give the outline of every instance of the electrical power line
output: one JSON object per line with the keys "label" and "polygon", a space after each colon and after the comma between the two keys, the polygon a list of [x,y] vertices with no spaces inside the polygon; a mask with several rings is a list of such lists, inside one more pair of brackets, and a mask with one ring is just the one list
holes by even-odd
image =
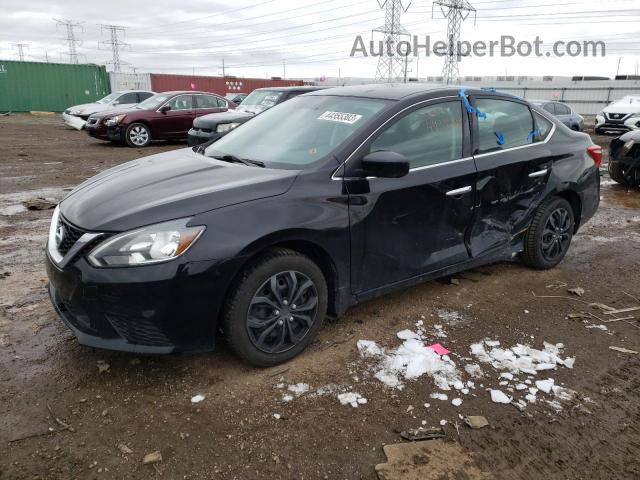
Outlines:
{"label": "electrical power line", "polygon": [[20,61],[24,61],[25,55],[24,49],[30,46],[26,43],[14,43],[13,46],[17,47],[18,52],[18,56]]}
{"label": "electrical power line", "polygon": [[78,59],[77,46],[82,43],[76,39],[75,33],[75,29],[78,28],[83,29],[82,24],[68,19],[54,19],[56,22],[56,30],[60,27],[64,27],[65,29],[66,36],[64,39],[68,45],[68,49],[69,63],[75,64],[79,63]]}
{"label": "electrical power line", "polygon": [[433,8],[438,5],[448,22],[447,27],[447,37],[448,47],[442,74],[445,84],[459,83],[459,64],[462,52],[459,52],[461,28],[462,24],[472,12],[476,12],[475,8],[466,0],[441,0],[433,2]]}
{"label": "electrical power line", "polygon": [[[402,0],[386,0],[382,3],[378,0],[380,8],[384,9],[385,17],[384,25],[372,30],[372,33],[382,33],[384,37],[383,45],[386,47],[392,46],[394,50],[402,36],[409,36],[408,32],[401,24],[401,15],[406,12],[411,3],[405,7]],[[383,51],[379,58],[375,78],[376,82],[391,82],[398,81],[402,78],[406,78],[406,60],[392,52],[388,53],[383,46]]]}
{"label": "electrical power line", "polygon": [[123,42],[122,43],[118,37],[121,33],[124,37],[125,31],[125,27],[117,25],[113,25],[101,24],[101,29],[108,31],[110,39],[108,40],[101,41],[100,44],[111,48],[112,54],[112,60],[106,63],[113,65],[113,72],[121,72],[121,65],[128,63],[124,62],[120,59],[120,49],[123,47],[128,47],[129,45]]}

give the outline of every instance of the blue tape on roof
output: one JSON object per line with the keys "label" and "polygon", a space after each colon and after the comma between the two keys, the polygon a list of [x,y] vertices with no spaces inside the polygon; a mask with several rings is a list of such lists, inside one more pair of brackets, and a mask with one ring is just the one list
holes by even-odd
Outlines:
{"label": "blue tape on roof", "polygon": [[465,107],[468,113],[472,114],[474,113],[480,118],[486,119],[487,118],[486,114],[478,110],[478,109],[471,105],[469,101],[468,96],[466,93],[466,89],[465,88],[461,88],[459,92],[459,96],[462,98],[465,105]]}
{"label": "blue tape on roof", "polygon": [[496,93],[497,91],[497,89],[493,87],[482,87],[481,90],[486,91],[493,93]]}
{"label": "blue tape on roof", "polygon": [[502,146],[503,145],[505,144],[505,137],[503,132],[494,132],[496,137],[497,137],[497,143]]}

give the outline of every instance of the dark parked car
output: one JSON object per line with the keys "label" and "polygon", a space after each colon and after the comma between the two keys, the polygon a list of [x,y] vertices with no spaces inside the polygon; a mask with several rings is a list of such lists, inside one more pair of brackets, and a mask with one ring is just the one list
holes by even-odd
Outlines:
{"label": "dark parked car", "polygon": [[229,93],[225,95],[225,98],[229,100],[237,105],[240,105],[248,95],[247,93]]}
{"label": "dark parked car", "polygon": [[154,140],[184,139],[195,118],[212,113],[225,112],[229,109],[235,108],[235,104],[217,95],[207,92],[177,91],[156,94],[132,108],[125,110],[113,110],[90,116],[85,127],[89,135],[104,140],[109,140],[119,143],[124,143],[132,147],[144,147]]}
{"label": "dark parked car", "polygon": [[300,95],[327,87],[301,86],[302,87],[277,87],[256,89],[244,100],[240,106],[233,111],[220,114],[214,114],[201,117],[195,120],[192,127],[188,133],[188,145],[193,146],[214,141],[220,138],[236,127],[244,123],[256,115],[276,105]]}
{"label": "dark parked car", "polygon": [[618,183],[628,187],[640,187],[640,131],[633,131],[625,134],[620,137],[613,140],[610,145],[608,169],[611,178]]}
{"label": "dark parked car", "polygon": [[528,100],[533,104],[543,109],[560,120],[565,125],[575,131],[583,132],[584,122],[584,117],[578,114],[569,106],[561,102],[540,100]]}
{"label": "dark parked car", "polygon": [[235,353],[255,365],[274,365],[299,355],[318,331],[326,315],[340,317],[350,306],[393,290],[492,262],[518,259],[536,269],[553,268],[563,259],[577,230],[594,215],[599,203],[601,148],[592,144],[588,135],[572,131],[542,110],[514,97],[497,93],[408,84],[347,87],[310,93],[278,105],[211,145],[203,155],[186,148],[143,158],[112,168],[78,186],[63,199],[53,214],[48,243],[47,268],[54,307],[82,344],[109,349],[151,353],[211,350],[220,331]]}

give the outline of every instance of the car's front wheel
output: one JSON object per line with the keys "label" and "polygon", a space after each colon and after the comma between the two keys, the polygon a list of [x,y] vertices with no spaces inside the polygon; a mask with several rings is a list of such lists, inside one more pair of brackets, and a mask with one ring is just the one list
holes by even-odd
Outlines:
{"label": "car's front wheel", "polygon": [[537,269],[549,269],[558,265],[565,256],[571,243],[575,226],[574,212],[572,207],[566,199],[558,197],[552,197],[541,205],[536,212],[532,223],[525,236],[524,251],[521,256],[523,263]]}
{"label": "car's front wheel", "polygon": [[301,353],[311,341],[320,328],[327,311],[327,284],[321,269],[309,258],[295,251],[283,248],[271,250],[245,269],[233,286],[222,315],[222,329],[228,345],[239,357],[256,366],[267,367],[285,362]]}
{"label": "car's front wheel", "polygon": [[145,147],[150,143],[151,139],[151,134],[150,130],[148,126],[142,123],[133,123],[126,128],[125,135],[125,140],[128,146],[133,147]]}
{"label": "car's front wheel", "polygon": [[629,187],[634,186],[633,177],[632,173],[629,169],[625,169],[619,162],[615,161],[609,161],[608,168],[608,172],[611,178],[616,182],[624,186]]}

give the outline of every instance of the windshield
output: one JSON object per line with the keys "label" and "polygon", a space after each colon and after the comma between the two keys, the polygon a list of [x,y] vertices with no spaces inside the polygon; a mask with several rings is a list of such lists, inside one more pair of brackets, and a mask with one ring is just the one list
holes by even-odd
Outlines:
{"label": "windshield", "polygon": [[205,154],[210,157],[231,156],[263,162],[269,168],[303,169],[326,156],[368,123],[389,102],[361,98],[321,96],[301,96],[285,102],[257,116],[208,147]]}
{"label": "windshield", "polygon": [[110,102],[114,100],[120,96],[120,93],[118,92],[114,92],[97,101],[96,103],[105,104]]}
{"label": "windshield", "polygon": [[250,94],[243,100],[240,111],[246,111],[252,113],[259,113],[276,105],[284,93],[279,91],[257,90]]}
{"label": "windshield", "polygon": [[147,110],[157,109],[159,107],[167,100],[174,96],[173,94],[164,94],[160,93],[162,94],[157,94],[145,100],[137,105],[136,108]]}

